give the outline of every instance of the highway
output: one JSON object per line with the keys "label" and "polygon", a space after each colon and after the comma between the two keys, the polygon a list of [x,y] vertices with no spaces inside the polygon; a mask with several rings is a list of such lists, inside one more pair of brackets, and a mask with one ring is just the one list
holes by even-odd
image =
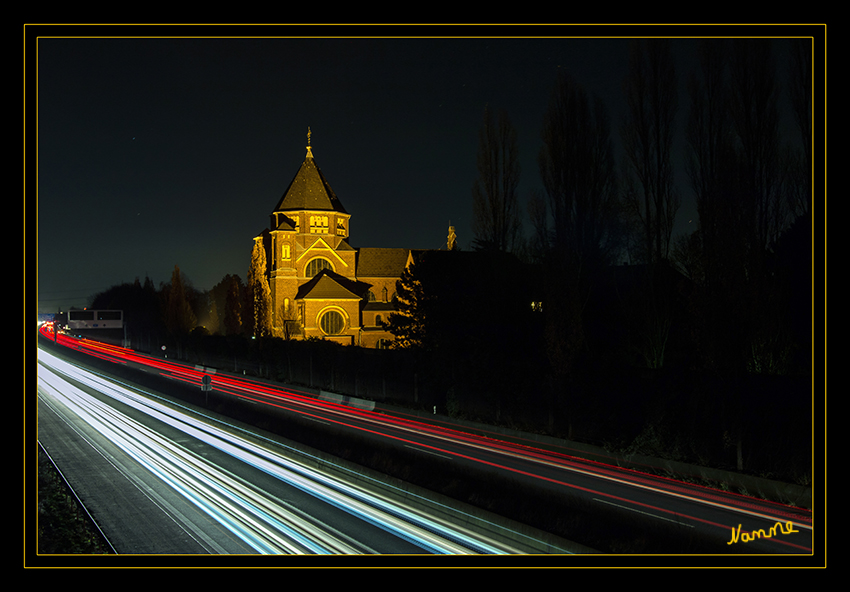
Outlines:
{"label": "highway", "polygon": [[[522,550],[428,515],[415,508],[296,461],[267,444],[259,443],[98,375],[80,369],[43,350],[39,352],[39,412],[48,416],[44,425],[61,420],[134,486],[165,514],[181,536],[145,536],[143,541],[133,540],[136,530],[147,532],[146,525],[115,528],[119,552],[153,553],[368,554],[489,554],[518,553]],[[133,505],[116,510],[130,509],[131,520],[138,519],[138,509]]]}
{"label": "highway", "polygon": [[[812,555],[812,513],[807,510],[588,461],[560,451],[470,434],[456,427],[424,422],[417,418],[368,411],[317,399],[314,395],[256,380],[218,373],[211,378],[217,396],[230,396],[319,422],[341,434],[356,434],[475,470],[484,469],[538,489],[545,490],[632,522],[646,523],[648,530],[657,526],[671,528],[705,542],[716,553],[785,554]],[[205,370],[86,340],[78,340],[59,334],[59,341],[68,347],[118,363],[200,387]],[[457,531],[441,535],[438,541],[408,533],[397,535],[407,542],[400,552],[410,552],[410,540],[421,553],[510,553],[518,550],[496,546],[492,541],[460,541]],[[328,533],[309,535],[310,544],[275,523],[273,540],[286,539],[292,551],[337,553],[392,552],[374,542],[366,549]],[[266,498],[255,499],[243,482],[238,509],[228,509],[234,523],[226,526],[231,533],[246,531],[245,508],[265,508]],[[231,445],[252,459],[244,462],[268,472],[265,454],[243,444]],[[172,449],[169,453],[175,466],[198,466],[195,456],[191,463]],[[179,477],[190,489],[202,487],[199,475]],[[408,527],[388,519],[380,528],[398,533]],[[267,542],[247,543],[258,552],[265,552]],[[209,478],[214,466],[193,469]],[[212,442],[222,438],[221,434],[204,432]],[[274,518],[281,524],[292,524],[292,518]],[[302,533],[313,528],[301,525],[294,529]],[[263,540],[262,535],[255,533],[245,538]],[[153,439],[151,433],[138,438]],[[338,501],[348,509],[350,502]]]}

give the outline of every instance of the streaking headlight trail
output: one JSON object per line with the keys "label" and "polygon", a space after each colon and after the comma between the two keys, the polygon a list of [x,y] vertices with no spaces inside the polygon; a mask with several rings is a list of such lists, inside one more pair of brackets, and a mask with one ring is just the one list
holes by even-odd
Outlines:
{"label": "streaking headlight trail", "polygon": [[[697,537],[726,551],[730,530],[742,524],[742,532],[768,529],[778,522],[792,525],[795,536],[775,537],[759,542],[761,552],[812,553],[812,510],[717,488],[689,483],[635,469],[620,467],[618,459],[588,458],[568,444],[543,446],[522,435],[505,435],[496,430],[471,429],[442,416],[429,419],[397,409],[362,408],[330,393],[248,377],[153,356],[92,340],[53,334],[43,326],[40,333],[58,344],[104,360],[199,388],[206,377],[220,400],[230,402],[243,401],[252,409],[325,424],[326,434],[356,434],[394,447],[443,458],[448,463],[466,464],[482,471],[524,481],[592,505],[603,504],[607,515],[628,513],[628,520],[640,516],[645,524],[664,522],[700,532]],[[213,422],[202,428],[193,423],[181,428],[236,457],[304,491],[323,485],[322,499],[349,512],[351,499],[366,505],[358,516],[387,530],[388,525],[381,519],[371,517],[369,508],[381,507],[381,511],[397,520],[434,532],[432,523],[444,522],[392,502],[376,507],[376,494],[364,494],[350,483],[361,483],[360,478],[326,480],[322,471],[312,474],[305,467],[269,456],[266,449],[220,435]],[[516,552],[451,524],[439,529],[440,537],[475,553]],[[515,541],[511,546],[524,545],[550,553],[568,552],[535,537],[491,523],[485,526],[495,539]],[[429,552],[441,552],[424,537],[414,544]],[[155,409],[152,398],[143,406]],[[452,522],[467,524],[466,516]],[[291,475],[306,479],[307,486]],[[405,529],[395,527],[402,538]],[[140,397],[131,393],[121,397]]]}
{"label": "streaking headlight trail", "polygon": [[430,518],[417,510],[354,486],[323,472],[304,466],[273,451],[97,375],[80,369],[40,349],[39,360],[44,368],[39,368],[39,392],[64,405],[161,480],[258,552],[272,554],[290,553],[355,554],[363,552],[330,528],[320,528],[267,494],[182,447],[90,395],[73,383],[97,391],[230,455],[361,519],[418,546],[423,552],[453,554],[518,552],[461,528]]}

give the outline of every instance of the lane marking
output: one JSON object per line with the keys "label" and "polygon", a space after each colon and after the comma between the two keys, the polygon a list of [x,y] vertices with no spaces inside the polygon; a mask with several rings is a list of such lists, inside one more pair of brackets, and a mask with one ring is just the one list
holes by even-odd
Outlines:
{"label": "lane marking", "polygon": [[668,521],[673,522],[682,526],[685,526],[693,528],[695,525],[683,523],[679,521],[634,509],[629,507],[604,500],[596,498],[592,498],[593,501],[604,503],[624,509],[656,518]]}
{"label": "lane marking", "polygon": [[[319,423],[330,426],[331,424],[330,422],[320,419],[306,415],[303,415],[305,418],[316,423]],[[261,404],[261,402],[257,401],[251,401],[256,404]]]}
{"label": "lane marking", "polygon": [[427,450],[421,448],[408,445],[403,445],[405,447],[418,452],[423,452],[431,455],[436,456],[450,460],[452,460],[452,457],[441,454]]}

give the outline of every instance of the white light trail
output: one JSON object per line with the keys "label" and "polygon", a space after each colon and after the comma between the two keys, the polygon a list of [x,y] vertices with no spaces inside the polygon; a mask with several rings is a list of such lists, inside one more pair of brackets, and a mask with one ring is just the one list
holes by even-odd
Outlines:
{"label": "white light trail", "polygon": [[[167,424],[279,479],[416,545],[428,552],[454,554],[519,552],[462,528],[431,518],[416,510],[346,483],[323,472],[301,465],[270,450],[108,380],[67,363],[40,349],[39,388],[62,402],[163,481],[260,553],[322,553],[355,554],[363,552],[330,528],[318,528],[313,520],[308,521],[242,480],[226,473],[206,460],[171,442],[74,386],[69,380],[76,381]],[[68,378],[46,370],[45,365]]]}

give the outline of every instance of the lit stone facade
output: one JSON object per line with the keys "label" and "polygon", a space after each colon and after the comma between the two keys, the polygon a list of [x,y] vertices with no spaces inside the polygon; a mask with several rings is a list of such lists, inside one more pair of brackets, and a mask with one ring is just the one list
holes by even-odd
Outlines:
{"label": "lit stone facade", "polygon": [[410,258],[410,249],[354,248],[349,244],[351,215],[346,211],[317,166],[308,141],[305,160],[270,216],[270,226],[259,235],[266,250],[267,270],[272,297],[273,327],[276,335],[294,338],[318,337],[345,344],[369,347],[383,347],[393,337],[379,325],[395,308],[393,304],[396,283]]}

